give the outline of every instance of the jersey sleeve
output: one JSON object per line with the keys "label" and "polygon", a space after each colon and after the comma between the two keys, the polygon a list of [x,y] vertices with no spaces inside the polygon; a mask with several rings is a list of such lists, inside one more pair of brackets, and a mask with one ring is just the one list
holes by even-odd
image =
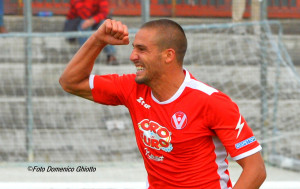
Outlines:
{"label": "jersey sleeve", "polygon": [[90,87],[93,95],[94,102],[106,105],[125,105],[126,107],[126,104],[128,97],[133,89],[135,84],[133,75],[126,75],[120,76],[116,74],[112,74],[110,75],[90,75],[89,82]]}
{"label": "jersey sleeve", "polygon": [[248,125],[243,116],[240,114],[238,106],[226,95],[222,93],[215,93],[211,96],[210,105],[210,109],[211,111],[209,116],[210,120],[210,127],[218,137],[221,141],[226,149],[229,153],[233,160],[238,160],[254,154],[262,149],[260,145],[256,139],[251,129]]}

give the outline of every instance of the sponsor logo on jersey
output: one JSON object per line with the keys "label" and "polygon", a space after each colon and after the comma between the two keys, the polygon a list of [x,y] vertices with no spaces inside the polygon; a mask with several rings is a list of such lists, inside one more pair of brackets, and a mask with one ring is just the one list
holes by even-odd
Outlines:
{"label": "sponsor logo on jersey", "polygon": [[144,144],[149,147],[153,149],[160,150],[164,150],[162,151],[168,152],[172,151],[173,148],[171,142],[171,135],[172,133],[166,128],[153,121],[147,120],[149,119],[145,119],[138,123],[138,127],[140,132],[140,136]]}
{"label": "sponsor logo on jersey", "polygon": [[143,148],[145,149],[145,154],[148,158],[149,159],[156,161],[161,161],[159,162],[163,161],[164,157],[165,156],[156,156],[150,153],[150,152],[147,148]]}
{"label": "sponsor logo on jersey", "polygon": [[151,108],[151,106],[147,104],[146,103],[142,97],[140,97],[137,99],[137,103],[138,101],[144,108],[149,109]]}
{"label": "sponsor logo on jersey", "polygon": [[253,136],[243,141],[236,144],[235,145],[236,149],[238,149],[248,145],[254,142],[255,140],[256,142],[256,138]]}
{"label": "sponsor logo on jersey", "polygon": [[178,112],[177,112],[172,116],[171,120],[172,126],[176,129],[181,129],[185,128],[185,127],[187,124],[187,117],[185,113],[180,111]]}

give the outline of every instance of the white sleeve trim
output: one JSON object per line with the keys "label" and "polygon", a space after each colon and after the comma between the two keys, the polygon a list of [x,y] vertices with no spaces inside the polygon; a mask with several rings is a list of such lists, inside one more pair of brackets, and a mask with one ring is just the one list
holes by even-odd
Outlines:
{"label": "white sleeve trim", "polygon": [[93,89],[94,87],[94,79],[95,75],[91,74],[89,77],[89,83],[90,89]]}
{"label": "white sleeve trim", "polygon": [[231,158],[236,161],[237,160],[239,160],[254,154],[262,149],[262,148],[260,145],[255,148],[251,150],[246,152],[234,157]]}

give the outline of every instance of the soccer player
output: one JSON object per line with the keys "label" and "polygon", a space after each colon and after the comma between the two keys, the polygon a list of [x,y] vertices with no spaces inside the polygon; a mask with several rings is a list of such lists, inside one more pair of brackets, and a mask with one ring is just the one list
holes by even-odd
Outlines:
{"label": "soccer player", "polygon": [[63,89],[68,92],[101,104],[112,105],[123,105],[127,107],[131,115],[138,147],[143,158],[148,175],[148,184],[147,188],[152,189],[194,188],[231,189],[232,185],[229,175],[227,157],[228,153],[241,166],[243,170],[233,189],[243,188],[242,189],[258,188],[266,178],[266,173],[263,160],[260,153],[261,147],[241,114],[236,104],[224,93],[195,79],[189,71],[183,68],[183,61],[187,46],[187,40],[183,29],[174,21],[163,19],[147,22],[138,31],[132,44],[133,48],[130,59],[136,67],[136,73],[120,76],[116,74],[106,75],[91,75],[95,60],[98,55],[107,44],[116,45],[129,45],[128,27],[118,21],[107,19],[79,50],[68,64],[60,79],[60,83]]}

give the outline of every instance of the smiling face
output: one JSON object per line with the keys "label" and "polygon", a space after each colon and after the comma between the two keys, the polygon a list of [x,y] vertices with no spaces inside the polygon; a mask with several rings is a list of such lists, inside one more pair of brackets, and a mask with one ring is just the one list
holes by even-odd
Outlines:
{"label": "smiling face", "polygon": [[142,25],[141,28],[136,35],[133,44],[133,50],[131,54],[130,59],[135,65],[137,69],[135,81],[140,84],[146,84],[152,88],[157,86],[165,82],[169,82],[177,75],[173,75],[177,67],[181,73],[184,56],[187,48],[187,40],[184,31],[180,25],[175,22],[171,20],[165,19],[156,20],[150,21]]}
{"label": "smiling face", "polygon": [[153,29],[141,29],[136,35],[133,44],[133,49],[131,54],[130,59],[135,65],[137,70],[136,75],[135,81],[140,84],[145,84],[149,86],[155,81],[159,80],[163,72],[163,61],[162,52],[158,45],[157,36],[156,38],[157,32]]}

